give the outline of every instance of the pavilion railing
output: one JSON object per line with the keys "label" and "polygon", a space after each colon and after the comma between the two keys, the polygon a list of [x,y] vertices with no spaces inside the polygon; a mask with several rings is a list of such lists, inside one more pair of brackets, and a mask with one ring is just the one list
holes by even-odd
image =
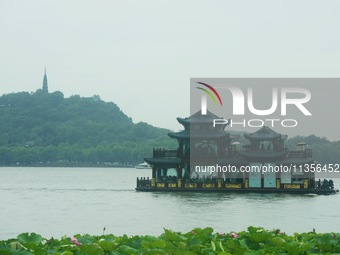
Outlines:
{"label": "pavilion railing", "polygon": [[287,157],[298,158],[311,158],[312,156],[312,150],[310,149],[306,149],[304,150],[294,150],[296,151],[288,150],[287,153]]}
{"label": "pavilion railing", "polygon": [[151,186],[151,181],[148,176],[146,179],[145,177],[143,178],[144,177],[140,178],[137,178],[137,188],[150,188]]}
{"label": "pavilion railing", "polygon": [[159,148],[154,148],[153,151],[153,158],[165,158],[178,157],[179,155],[179,151],[178,149],[174,150],[167,150]]}

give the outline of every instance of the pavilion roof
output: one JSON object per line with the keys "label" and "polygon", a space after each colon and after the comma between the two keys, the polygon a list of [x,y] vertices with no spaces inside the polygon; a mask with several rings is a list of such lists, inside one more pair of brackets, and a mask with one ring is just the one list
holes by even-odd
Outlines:
{"label": "pavilion roof", "polygon": [[183,130],[183,131],[171,133],[168,133],[168,134],[171,138],[182,139],[193,139],[197,138],[208,139],[218,139],[225,138],[230,136],[227,132],[220,130]]}
{"label": "pavilion roof", "polygon": [[214,119],[222,119],[222,117],[220,117],[214,114],[209,111],[208,110],[206,115],[202,115],[201,111],[199,111],[190,116],[185,118],[182,118],[178,117],[177,119],[179,123],[183,125],[194,124],[204,124],[213,123]]}
{"label": "pavilion roof", "polygon": [[243,135],[248,139],[253,140],[272,140],[283,137],[285,140],[286,136],[281,136],[281,134],[274,131],[268,127],[267,126],[263,126],[262,128],[257,131],[253,133]]}

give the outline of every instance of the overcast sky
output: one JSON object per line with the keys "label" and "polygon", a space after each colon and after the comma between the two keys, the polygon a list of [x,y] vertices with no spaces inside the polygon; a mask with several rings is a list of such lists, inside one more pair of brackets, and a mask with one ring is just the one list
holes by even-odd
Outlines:
{"label": "overcast sky", "polygon": [[42,86],[43,70],[46,65],[50,92],[61,91],[67,97],[75,94],[86,97],[98,95],[105,101],[113,101],[135,122],[144,121],[156,126],[177,130],[181,129],[175,118],[188,116],[190,112],[190,101],[189,89],[191,77],[340,77],[340,0],[318,1],[308,0],[258,1],[198,1],[166,1],[154,0],[150,1],[108,0],[104,1],[38,0],[25,1],[13,0],[0,0],[0,26],[1,36],[0,59],[0,94],[24,91],[34,91]]}

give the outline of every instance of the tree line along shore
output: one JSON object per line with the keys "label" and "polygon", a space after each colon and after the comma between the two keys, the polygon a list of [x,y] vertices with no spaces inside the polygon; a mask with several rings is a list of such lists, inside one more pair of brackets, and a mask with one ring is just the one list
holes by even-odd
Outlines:
{"label": "tree line along shore", "polygon": [[[87,97],[81,97],[77,95],[65,98],[62,92],[58,91],[50,93],[40,89],[33,93],[24,92],[5,94],[0,97],[0,166],[103,166],[118,167],[131,166],[143,162],[145,157],[150,157],[154,148],[176,149],[178,144],[167,136],[168,129],[154,127],[144,122],[134,123],[114,102],[104,102],[99,96]],[[323,137],[317,137],[314,135],[294,137],[287,140],[286,145],[293,148],[303,140],[313,151],[313,156],[320,164],[339,163],[338,158],[340,154],[340,141],[330,141]],[[246,142],[241,133],[233,138],[242,144]]]}

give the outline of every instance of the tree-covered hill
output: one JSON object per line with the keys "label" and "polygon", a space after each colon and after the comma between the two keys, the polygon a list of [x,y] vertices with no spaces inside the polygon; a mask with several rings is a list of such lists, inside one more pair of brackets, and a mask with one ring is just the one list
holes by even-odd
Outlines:
{"label": "tree-covered hill", "polygon": [[61,92],[47,93],[39,90],[34,93],[23,92],[1,95],[0,100],[0,165],[20,164],[21,165],[55,163],[65,164],[69,162],[76,162],[84,164],[104,164],[104,162],[124,164],[133,164],[143,161],[143,157],[150,156],[153,147],[173,147],[177,145],[166,135],[169,130],[154,127],[142,122],[134,124],[131,119],[122,112],[116,104],[102,101],[99,96],[85,98],[76,95],[66,99]]}

